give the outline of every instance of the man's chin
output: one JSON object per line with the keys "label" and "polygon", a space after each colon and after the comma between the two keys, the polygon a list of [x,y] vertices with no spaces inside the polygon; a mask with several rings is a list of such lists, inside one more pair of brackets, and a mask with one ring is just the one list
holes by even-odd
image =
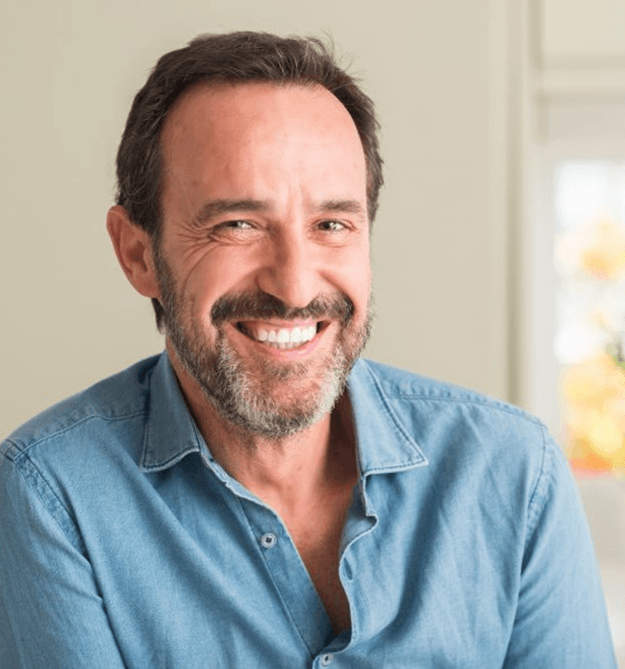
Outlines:
{"label": "man's chin", "polygon": [[321,366],[299,363],[277,363],[263,365],[261,369],[256,369],[257,365],[248,366],[223,347],[210,385],[205,385],[205,393],[224,417],[250,432],[272,438],[284,438],[309,427],[325,416],[333,407],[344,386],[344,366],[341,354]]}

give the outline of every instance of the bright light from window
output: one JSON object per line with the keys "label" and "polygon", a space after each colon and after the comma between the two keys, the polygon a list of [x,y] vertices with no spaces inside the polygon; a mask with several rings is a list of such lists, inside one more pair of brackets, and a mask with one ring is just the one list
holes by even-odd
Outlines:
{"label": "bright light from window", "polygon": [[558,298],[558,324],[554,345],[556,356],[561,366],[565,407],[566,447],[574,467],[588,470],[625,471],[625,163],[565,161],[556,170],[555,206],[559,229],[555,247],[555,262],[560,278]]}
{"label": "bright light from window", "polygon": [[608,208],[610,200],[610,164],[603,162],[591,162],[587,163],[573,162],[568,162],[563,164],[557,174],[556,197],[556,209],[560,227],[566,229],[574,227]]}

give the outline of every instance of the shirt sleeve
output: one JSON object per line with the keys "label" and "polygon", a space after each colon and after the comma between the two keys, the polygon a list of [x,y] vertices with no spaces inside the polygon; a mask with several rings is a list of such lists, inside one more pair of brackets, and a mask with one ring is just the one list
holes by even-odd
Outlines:
{"label": "shirt sleeve", "polygon": [[96,666],[111,669],[124,669],[124,663],[110,626],[90,563],[81,544],[78,531],[73,534],[59,522],[60,500],[56,512],[50,508],[49,489],[42,495],[43,477],[36,477],[34,466],[27,473],[19,469],[13,461],[0,452],[0,667],[15,669],[49,669],[53,667],[66,667],[74,669],[91,669]]}
{"label": "shirt sleeve", "polygon": [[525,547],[517,609],[513,630],[503,669],[518,669],[530,667],[548,667],[552,669],[615,669],[616,664],[597,564],[587,523],[577,488],[561,449],[545,434],[542,469],[529,504]]}

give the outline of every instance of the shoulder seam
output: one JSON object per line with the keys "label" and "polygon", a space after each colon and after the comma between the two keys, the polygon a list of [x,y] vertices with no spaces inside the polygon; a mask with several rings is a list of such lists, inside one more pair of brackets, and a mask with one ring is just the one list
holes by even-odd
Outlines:
{"label": "shoulder seam", "polygon": [[549,486],[549,480],[550,472],[547,472],[547,447],[546,430],[543,428],[541,432],[543,444],[541,465],[534,488],[529,498],[528,505],[527,533],[524,550],[527,550],[527,545],[533,535],[541,513],[547,502],[548,495],[545,493],[540,504],[535,498],[539,492],[539,488]]}
{"label": "shoulder seam", "polygon": [[[45,477],[36,465],[26,453],[22,451],[13,459],[9,459],[6,453],[3,453],[4,457],[12,463],[16,472],[21,478],[28,489],[33,493],[53,519],[56,524],[67,539],[82,555],[86,555],[86,549],[77,528],[77,525],[71,513],[63,503],[50,485]],[[69,523],[73,531],[69,531],[59,519],[55,511],[41,493],[37,485],[34,485],[33,478],[35,477],[40,480],[42,485],[67,517]],[[20,465],[19,460],[23,460],[27,462],[32,471],[29,475]]]}
{"label": "shoulder seam", "polygon": [[539,426],[544,428],[545,424],[540,418],[528,413],[521,408],[509,407],[488,401],[480,401],[479,399],[446,397],[435,396],[423,394],[391,393],[384,391],[387,397],[395,399],[424,400],[435,402],[441,402],[462,404],[482,407],[499,411],[524,419]]}
{"label": "shoulder seam", "polygon": [[[74,429],[83,423],[94,418],[98,418],[109,421],[115,421],[124,420],[138,416],[144,415],[148,415],[148,411],[142,410],[118,416],[109,416],[94,412],[79,419],[67,426],[40,437],[32,441],[25,442],[21,444],[9,438],[2,443],[9,443],[22,454],[25,453],[33,447],[55,437]],[[8,454],[5,453],[8,459],[11,459]]]}

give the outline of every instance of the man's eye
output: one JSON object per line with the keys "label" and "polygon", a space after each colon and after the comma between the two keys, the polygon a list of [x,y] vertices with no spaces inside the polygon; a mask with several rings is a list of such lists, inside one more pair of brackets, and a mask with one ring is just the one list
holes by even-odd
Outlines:
{"label": "man's eye", "polygon": [[224,227],[232,229],[241,230],[249,229],[253,226],[247,221],[243,220],[232,220],[234,221],[229,221],[223,224]]}
{"label": "man's eye", "polygon": [[332,232],[340,232],[344,230],[346,226],[339,221],[333,220],[324,221],[320,224],[320,228],[325,231]]}
{"label": "man's eye", "polygon": [[246,220],[238,219],[234,219],[220,222],[210,227],[208,233],[210,237],[216,240],[235,241],[243,242],[248,241],[253,238],[257,227],[252,223]]}

